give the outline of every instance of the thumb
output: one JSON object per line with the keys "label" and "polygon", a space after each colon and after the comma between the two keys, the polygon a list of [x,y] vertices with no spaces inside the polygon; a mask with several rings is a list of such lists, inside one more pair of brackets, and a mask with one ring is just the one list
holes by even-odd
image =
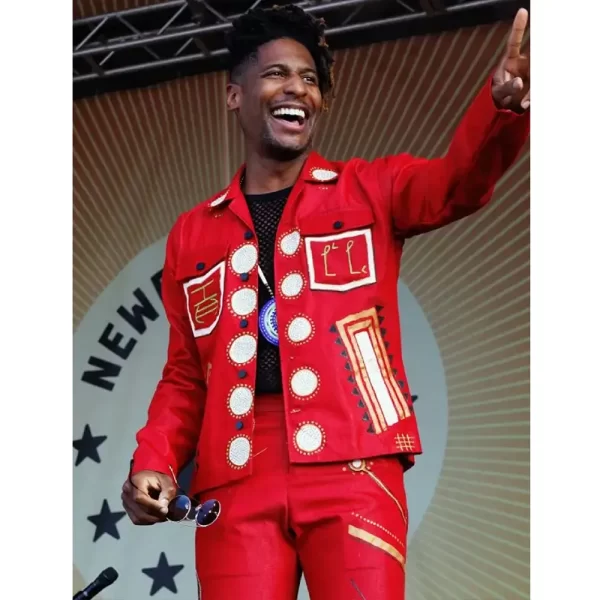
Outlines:
{"label": "thumb", "polygon": [[172,480],[167,476],[162,476],[159,481],[159,487],[160,491],[158,499],[159,503],[166,507],[169,503],[176,495],[177,490]]}

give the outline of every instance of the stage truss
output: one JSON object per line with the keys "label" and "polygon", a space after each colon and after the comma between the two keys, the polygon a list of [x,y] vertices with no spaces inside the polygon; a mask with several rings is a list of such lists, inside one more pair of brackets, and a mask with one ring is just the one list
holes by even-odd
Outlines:
{"label": "stage truss", "polygon": [[[224,45],[224,34],[231,26],[231,20],[252,7],[291,3],[274,0],[167,0],[108,13],[76,18],[73,23],[73,78],[75,99],[119,89],[140,87],[191,74],[222,69],[226,65],[227,51]],[[523,3],[507,0],[306,0],[293,3],[326,20],[328,44],[335,49],[436,32],[510,18]]]}

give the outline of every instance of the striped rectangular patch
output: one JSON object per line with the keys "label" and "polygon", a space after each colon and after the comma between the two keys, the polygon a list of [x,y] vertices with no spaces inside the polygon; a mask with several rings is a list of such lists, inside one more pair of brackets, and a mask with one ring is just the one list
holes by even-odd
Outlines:
{"label": "striped rectangular patch", "polygon": [[380,433],[400,420],[410,416],[409,407],[394,377],[386,351],[379,324],[376,309],[372,308],[349,316],[336,323],[339,334],[348,354],[350,364],[354,373],[356,384],[363,398],[376,433]]}

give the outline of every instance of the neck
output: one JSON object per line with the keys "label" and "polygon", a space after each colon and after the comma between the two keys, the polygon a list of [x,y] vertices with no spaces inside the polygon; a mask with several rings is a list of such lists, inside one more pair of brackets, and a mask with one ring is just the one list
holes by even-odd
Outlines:
{"label": "neck", "polygon": [[302,169],[308,153],[307,152],[290,161],[280,161],[265,157],[255,153],[248,154],[245,170],[243,186],[243,191],[247,194],[262,194],[276,191],[290,187],[294,185]]}

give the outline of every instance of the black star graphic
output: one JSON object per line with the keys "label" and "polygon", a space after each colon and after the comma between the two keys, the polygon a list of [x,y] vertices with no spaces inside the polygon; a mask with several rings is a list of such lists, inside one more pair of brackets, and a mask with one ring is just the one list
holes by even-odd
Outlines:
{"label": "black star graphic", "polygon": [[164,587],[176,594],[178,593],[174,578],[184,567],[184,565],[169,565],[168,561],[164,552],[161,552],[158,563],[156,567],[142,569],[142,572],[153,580],[150,596],[154,595],[157,592]]}
{"label": "black star graphic", "polygon": [[89,458],[97,463],[101,462],[98,452],[98,448],[107,438],[107,436],[92,436],[90,426],[86,424],[81,438],[73,441],[73,446],[78,452],[75,464],[77,467],[85,458]]}
{"label": "black star graphic", "polygon": [[120,537],[116,524],[120,520],[127,514],[123,511],[111,512],[107,500],[104,498],[100,514],[89,516],[86,518],[95,525],[96,529],[93,541],[95,542],[105,533],[118,540]]}

